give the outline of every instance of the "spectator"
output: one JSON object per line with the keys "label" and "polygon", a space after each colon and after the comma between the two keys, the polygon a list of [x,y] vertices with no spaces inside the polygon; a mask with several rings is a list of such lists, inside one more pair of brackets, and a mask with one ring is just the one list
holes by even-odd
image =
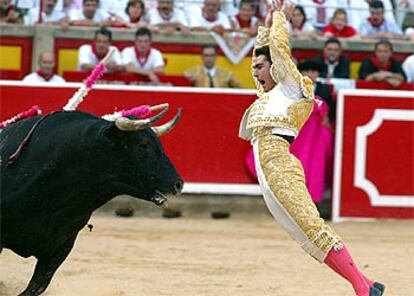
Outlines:
{"label": "spectator", "polygon": [[322,31],[323,32],[323,36],[328,37],[347,38],[351,37],[355,37],[357,36],[357,32],[353,27],[348,25],[347,16],[347,14],[345,10],[341,8],[340,8],[336,10],[335,11],[332,17],[330,24],[324,27]]}
{"label": "spectator", "polygon": [[387,40],[381,40],[375,44],[374,55],[373,57],[364,61],[361,66],[359,72],[359,79],[363,79],[369,81],[384,81],[395,87],[399,86],[406,79],[404,71],[400,63],[392,58],[393,52],[393,46],[391,42]]}
{"label": "spectator", "polygon": [[313,60],[321,65],[320,72],[320,77],[329,78],[350,78],[350,61],[346,57],[342,55],[342,49],[340,41],[334,37],[327,40],[324,45],[323,53]]}
{"label": "spectator", "polygon": [[149,25],[145,20],[145,3],[141,0],[129,0],[125,9],[125,11],[120,11],[117,18],[117,23],[111,25],[115,26],[131,28],[146,27]]}
{"label": "spectator", "polygon": [[402,29],[405,35],[408,40],[414,41],[414,0],[400,0],[397,4],[397,13],[399,20],[399,24],[401,24]]}
{"label": "spectator", "polygon": [[375,0],[370,3],[370,16],[366,19],[362,21],[359,27],[359,32],[362,37],[371,38],[396,38],[403,39],[402,33],[401,29],[397,26],[395,22],[390,21],[384,18],[384,6],[382,2],[378,0]]}
{"label": "spectator", "polygon": [[290,22],[288,22],[288,28],[292,36],[303,36],[314,37],[314,39],[318,35],[313,25],[309,22],[308,23],[307,17],[305,11],[303,7],[298,5],[294,8]]}
{"label": "spectator", "polygon": [[119,51],[116,47],[111,45],[112,37],[112,32],[104,27],[96,31],[95,34],[94,43],[91,45],[87,44],[83,45],[79,48],[78,57],[78,70],[87,71],[91,71],[106,55],[110,50],[114,50],[114,52],[111,56],[106,66],[107,72],[113,73],[116,72],[123,71],[124,67],[122,63],[122,59]]}
{"label": "spectator", "polygon": [[249,35],[252,37],[256,36],[258,28],[260,23],[258,19],[254,14],[255,8],[255,2],[252,0],[241,0],[240,5],[239,12],[231,18],[232,29],[237,32],[241,32]]}
{"label": "spectator", "polygon": [[185,72],[185,76],[193,83],[193,86],[200,87],[206,87],[239,88],[243,88],[242,84],[233,77],[232,73],[227,70],[214,66],[217,58],[216,50],[213,45],[208,45],[203,47],[201,55],[203,64],[189,69]]}
{"label": "spectator", "polygon": [[81,10],[71,10],[69,14],[69,25],[82,26],[105,26],[110,24],[110,15],[106,12],[98,8],[99,6],[99,0],[83,0],[83,5]]}
{"label": "spectator", "polygon": [[162,74],[164,70],[164,61],[161,52],[154,48],[151,48],[152,35],[150,29],[143,27],[137,30],[135,34],[135,42],[134,46],[129,47],[125,48],[122,52],[123,63],[125,66],[127,72],[129,72],[147,76],[150,81],[155,84],[159,84],[160,82],[157,74]]}
{"label": "spectator", "polygon": [[16,6],[12,5],[11,0],[0,0],[0,23],[22,23],[23,21],[23,15],[21,11]]}
{"label": "spectator", "polygon": [[174,7],[174,0],[158,0],[158,7],[150,9],[148,13],[148,20],[150,25],[155,29],[170,35],[177,30],[181,31],[181,33],[185,35],[189,35],[190,31],[188,27],[188,23],[186,18],[182,10]]}
{"label": "spectator", "polygon": [[[358,28],[363,21],[367,19],[370,15],[369,6],[374,0],[347,0],[348,4],[348,16],[349,23]],[[391,22],[396,23],[395,19],[393,6],[391,2],[393,0],[382,0],[385,10],[385,15],[384,13],[386,19]]]}
{"label": "spectator", "polygon": [[328,107],[329,107],[328,116],[330,122],[333,123],[335,118],[335,103],[331,95],[331,91],[327,85],[320,82],[318,80],[320,73],[322,72],[320,64],[312,60],[307,60],[298,64],[297,68],[304,76],[308,76],[312,81],[315,88],[314,91],[316,96],[318,96],[327,103]]}
{"label": "spectator", "polygon": [[345,8],[347,5],[347,0],[299,0],[298,4],[304,7],[307,16],[309,21],[311,22],[313,26],[319,30],[322,30],[329,22],[334,12],[338,8]]}
{"label": "spectator", "polygon": [[404,71],[407,79],[407,82],[412,83],[414,83],[414,53],[406,58],[402,65]]}
{"label": "spectator", "polygon": [[[54,24],[59,24],[66,19],[66,16],[62,10],[60,10],[56,7],[57,1],[58,0],[45,0],[43,4],[43,8],[41,20],[41,23]],[[30,9],[27,16],[26,20],[26,24],[31,25],[35,24],[39,22],[39,7],[35,7],[31,9]]]}
{"label": "spectator", "polygon": [[40,54],[38,62],[39,70],[28,75],[23,78],[23,82],[37,83],[41,82],[60,83],[64,83],[65,81],[63,78],[55,74],[55,58],[53,53],[49,52],[44,52]]}
{"label": "spectator", "polygon": [[189,16],[189,21],[191,30],[198,31],[212,31],[217,33],[222,34],[227,30],[231,30],[231,24],[229,19],[226,15],[219,11],[220,9],[220,0],[204,0],[204,5],[201,9],[196,11]]}

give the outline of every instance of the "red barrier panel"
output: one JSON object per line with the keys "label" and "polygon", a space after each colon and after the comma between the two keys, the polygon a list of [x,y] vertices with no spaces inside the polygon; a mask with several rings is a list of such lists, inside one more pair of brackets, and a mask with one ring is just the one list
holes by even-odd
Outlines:
{"label": "red barrier panel", "polygon": [[[181,88],[125,86],[108,86],[98,85],[89,94],[79,109],[99,115],[105,114],[142,104],[158,104],[166,102],[170,103],[170,112],[160,124],[171,118],[178,107],[183,107],[183,116],[176,128],[162,138],[165,149],[183,178],[186,182],[207,182],[244,184],[255,183],[248,173],[244,161],[250,144],[238,138],[238,131],[239,123],[243,113],[255,97],[254,91],[238,90]],[[0,100],[1,111],[0,120],[6,119],[36,104],[40,106],[45,113],[62,108],[78,87],[73,84],[53,87],[48,85],[38,86],[30,86],[15,82],[0,82],[0,89],[1,93]]]}
{"label": "red barrier panel", "polygon": [[337,106],[337,115],[334,182],[334,193],[332,217],[334,221],[352,218],[414,218],[414,143],[413,139],[414,131],[414,92],[402,91],[347,90],[339,92]]}
{"label": "red barrier panel", "polygon": [[[137,74],[129,73],[105,73],[98,81],[97,83],[102,84],[115,84],[138,85],[146,85],[150,84],[150,79],[146,76]],[[175,75],[170,75],[158,74],[159,79],[161,83],[165,86],[191,86],[192,84],[188,79],[183,76]],[[76,71],[66,71],[62,74],[64,79],[69,82],[82,82],[89,74],[88,72]]]}

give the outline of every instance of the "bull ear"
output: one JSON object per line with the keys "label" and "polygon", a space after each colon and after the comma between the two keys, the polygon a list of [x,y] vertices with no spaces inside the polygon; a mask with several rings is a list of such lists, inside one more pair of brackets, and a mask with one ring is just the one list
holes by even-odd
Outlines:
{"label": "bull ear", "polygon": [[160,126],[151,127],[151,128],[158,137],[160,137],[168,132],[173,129],[180,119],[181,117],[182,112],[182,108],[179,108],[177,113],[171,120],[164,124]]}

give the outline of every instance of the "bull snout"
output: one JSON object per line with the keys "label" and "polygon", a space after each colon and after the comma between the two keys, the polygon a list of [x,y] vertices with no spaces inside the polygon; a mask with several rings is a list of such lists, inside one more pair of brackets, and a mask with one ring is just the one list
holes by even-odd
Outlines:
{"label": "bull snout", "polygon": [[184,183],[183,180],[179,179],[178,182],[177,180],[174,186],[174,194],[177,194],[181,193],[181,192],[183,188]]}

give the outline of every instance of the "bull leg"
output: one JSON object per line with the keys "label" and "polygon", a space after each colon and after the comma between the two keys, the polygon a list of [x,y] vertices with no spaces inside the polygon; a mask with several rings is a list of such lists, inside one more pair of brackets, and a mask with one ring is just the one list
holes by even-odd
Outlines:
{"label": "bull leg", "polygon": [[19,296],[36,296],[41,294],[45,291],[49,284],[53,276],[56,271],[66,258],[72,249],[76,238],[76,234],[74,237],[70,239],[56,251],[53,255],[43,258],[39,258],[36,265],[34,273],[27,287]]}

